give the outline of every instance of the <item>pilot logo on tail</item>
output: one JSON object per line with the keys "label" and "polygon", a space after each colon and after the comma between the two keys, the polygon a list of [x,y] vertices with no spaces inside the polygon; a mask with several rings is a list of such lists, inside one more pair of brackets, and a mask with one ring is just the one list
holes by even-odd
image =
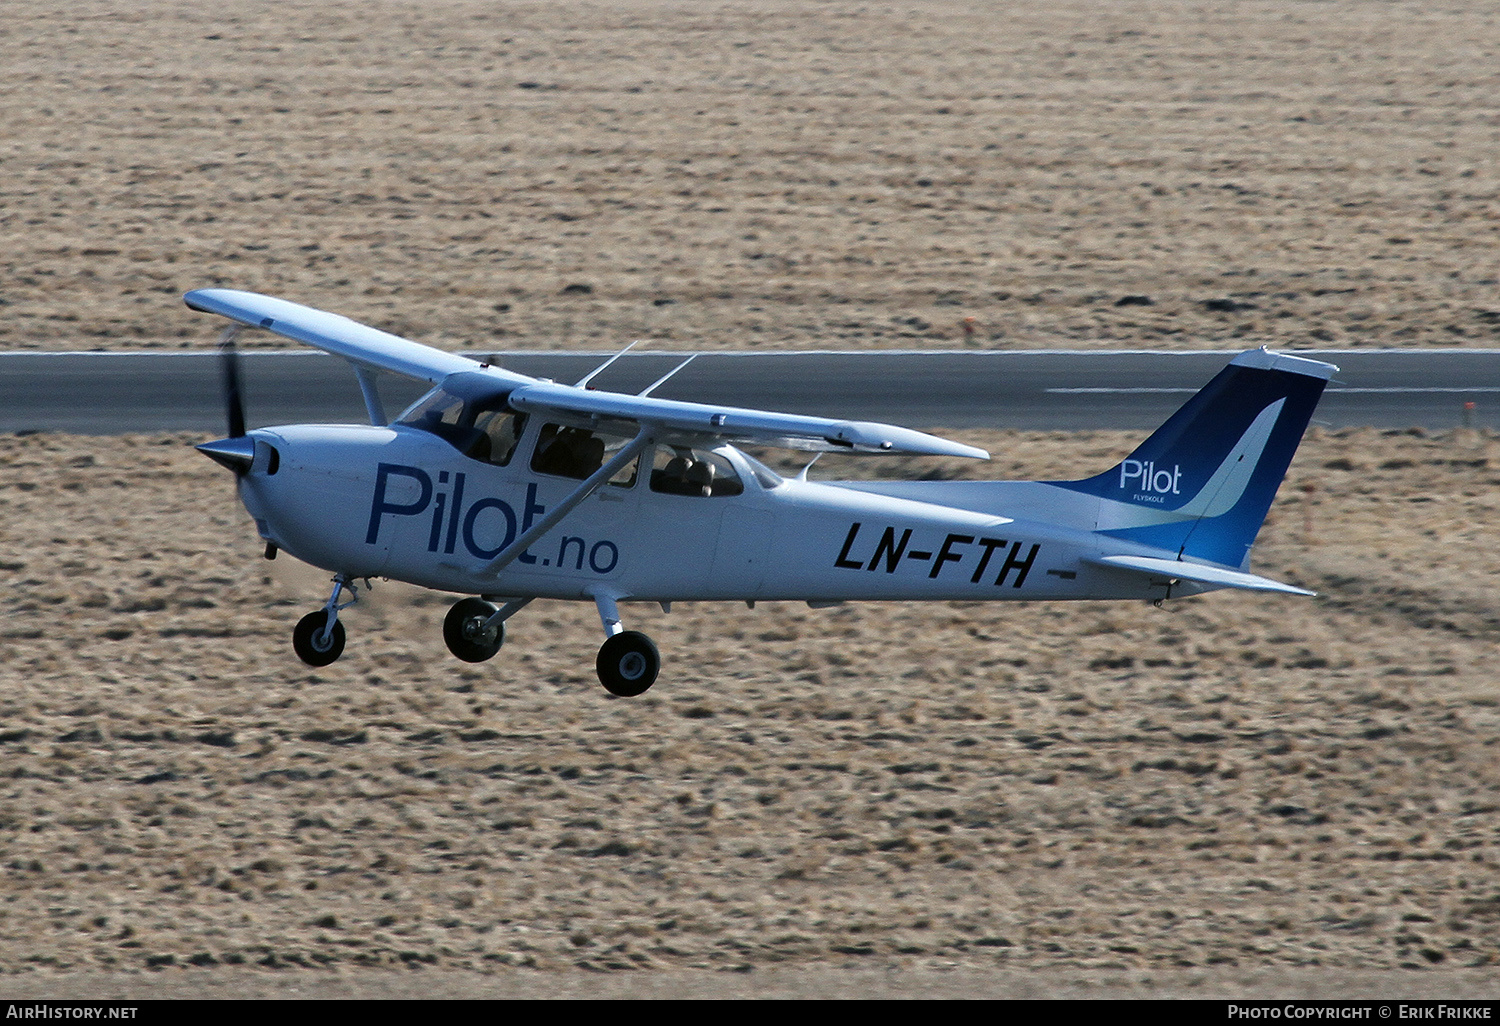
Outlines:
{"label": "pilot logo on tail", "polygon": [[1133,487],[1136,492],[1152,495],[1180,495],[1181,468],[1175,463],[1171,470],[1159,469],[1154,461],[1146,460],[1126,459],[1119,465],[1120,477],[1119,487],[1123,490],[1129,490]]}

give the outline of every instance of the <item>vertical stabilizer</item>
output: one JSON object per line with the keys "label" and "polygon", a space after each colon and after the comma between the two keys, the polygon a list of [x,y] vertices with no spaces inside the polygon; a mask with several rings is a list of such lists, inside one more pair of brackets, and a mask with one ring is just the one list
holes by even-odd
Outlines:
{"label": "vertical stabilizer", "polygon": [[1261,349],[1239,355],[1121,463],[1100,475],[1080,481],[1059,483],[1059,487],[1096,496],[1100,501],[1096,529],[1102,533],[1169,551],[1178,557],[1245,568],[1251,547],[1335,365]]}

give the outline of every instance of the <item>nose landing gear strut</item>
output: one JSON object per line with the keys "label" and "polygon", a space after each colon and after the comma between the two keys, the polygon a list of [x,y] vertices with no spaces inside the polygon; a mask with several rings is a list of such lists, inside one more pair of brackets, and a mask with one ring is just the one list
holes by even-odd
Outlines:
{"label": "nose landing gear strut", "polygon": [[[339,611],[358,601],[357,586],[342,573],[333,577],[334,587],[324,607],[309,614],[300,620],[293,632],[293,646],[296,653],[305,663],[317,667],[330,665],[340,657],[345,647],[345,630],[338,617]],[[339,603],[340,595],[346,588],[351,596],[347,602]],[[366,589],[370,585],[366,579]]]}

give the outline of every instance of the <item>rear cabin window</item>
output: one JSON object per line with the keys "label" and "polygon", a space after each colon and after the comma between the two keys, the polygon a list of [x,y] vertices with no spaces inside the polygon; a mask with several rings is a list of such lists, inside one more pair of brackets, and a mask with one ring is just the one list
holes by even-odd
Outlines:
{"label": "rear cabin window", "polygon": [[659,493],[692,497],[716,497],[740,495],[743,491],[743,483],[731,463],[721,455],[703,450],[671,446],[657,446],[654,451],[650,481],[651,490]]}

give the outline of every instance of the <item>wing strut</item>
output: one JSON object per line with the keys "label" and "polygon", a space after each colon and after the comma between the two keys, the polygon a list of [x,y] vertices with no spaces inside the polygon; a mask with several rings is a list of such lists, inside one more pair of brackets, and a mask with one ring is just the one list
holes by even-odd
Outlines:
{"label": "wing strut", "polygon": [[654,434],[643,425],[637,436],[583,482],[545,516],[517,538],[479,572],[497,575],[533,543],[552,529],[581,502],[596,491],[651,443]]}
{"label": "wing strut", "polygon": [[351,362],[353,366],[372,425],[377,426],[384,426],[389,423],[376,383],[376,372],[367,367]]}

